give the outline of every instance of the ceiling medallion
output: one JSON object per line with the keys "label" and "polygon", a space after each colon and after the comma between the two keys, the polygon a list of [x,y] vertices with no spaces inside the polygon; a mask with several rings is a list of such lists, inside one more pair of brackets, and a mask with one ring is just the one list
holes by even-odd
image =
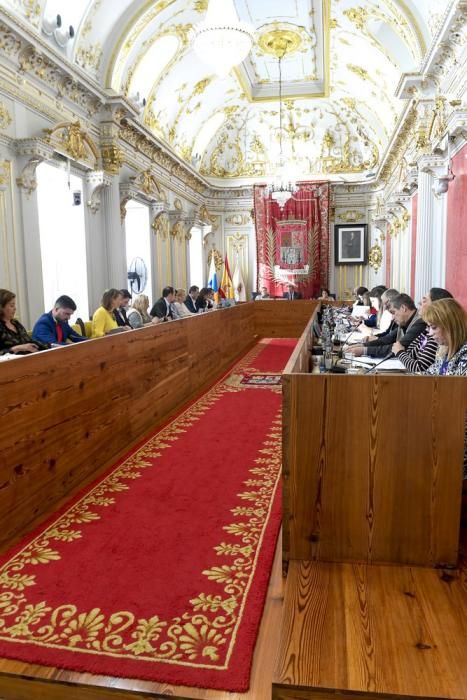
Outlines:
{"label": "ceiling medallion", "polygon": [[278,59],[282,57],[286,54],[289,55],[297,51],[300,47],[302,43],[302,38],[299,33],[289,29],[275,29],[264,33],[259,37],[258,44],[264,53],[275,56]]}

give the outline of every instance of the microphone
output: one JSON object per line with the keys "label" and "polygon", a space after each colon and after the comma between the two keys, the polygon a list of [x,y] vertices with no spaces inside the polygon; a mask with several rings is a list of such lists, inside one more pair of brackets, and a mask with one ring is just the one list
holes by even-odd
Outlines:
{"label": "microphone", "polygon": [[384,362],[393,357],[394,357],[394,353],[392,351],[391,353],[378,362],[373,365],[372,366],[370,369],[366,370],[365,374],[366,373],[370,373],[373,371],[380,365]]}

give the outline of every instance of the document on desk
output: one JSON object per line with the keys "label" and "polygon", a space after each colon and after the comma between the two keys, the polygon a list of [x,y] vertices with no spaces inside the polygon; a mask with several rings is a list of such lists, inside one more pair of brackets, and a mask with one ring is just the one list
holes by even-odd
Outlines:
{"label": "document on desk", "polygon": [[353,364],[363,366],[375,371],[376,372],[406,372],[407,369],[400,360],[394,357],[387,358],[386,360],[381,360],[380,358],[364,357],[356,357],[352,359]]}

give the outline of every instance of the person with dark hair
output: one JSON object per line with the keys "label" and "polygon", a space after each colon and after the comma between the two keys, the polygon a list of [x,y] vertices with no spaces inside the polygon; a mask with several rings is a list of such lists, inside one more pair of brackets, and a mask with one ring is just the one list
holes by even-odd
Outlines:
{"label": "person with dark hair", "polygon": [[168,321],[174,319],[173,311],[171,305],[175,300],[175,289],[171,286],[165,286],[162,291],[162,297],[155,302],[150,312],[150,317],[156,317],[164,321]]}
{"label": "person with dark hair", "polygon": [[132,296],[128,289],[120,289],[121,300],[119,306],[114,309],[113,313],[118,326],[131,328],[132,326],[128,320],[126,311],[132,298]]}
{"label": "person with dark hair", "polygon": [[16,295],[11,291],[4,289],[0,289],[0,355],[13,354],[23,355],[38,352],[36,351],[47,349],[48,345],[38,341],[33,341],[22,324],[15,318],[16,312]]}
{"label": "person with dark hair", "polygon": [[332,299],[329,289],[325,288],[321,288],[320,292],[320,296],[317,298],[320,300],[327,300]]}
{"label": "person with dark hair", "polygon": [[194,314],[198,312],[196,304],[199,293],[199,287],[193,284],[189,289],[188,294],[185,299],[184,303],[186,307],[190,312]]}
{"label": "person with dark hair", "polygon": [[298,290],[297,292],[295,284],[291,283],[290,282],[287,286],[287,291],[283,292],[283,298],[286,299],[291,300],[295,300],[302,299],[302,295]]}
{"label": "person with dark hair", "polygon": [[363,346],[352,346],[349,351],[357,356],[384,357],[391,353],[391,347],[397,340],[405,350],[426,328],[426,324],[419,315],[414,302],[409,295],[402,293],[395,297],[391,303],[390,311],[397,325],[395,329],[383,336],[380,336],[369,341],[364,341]]}
{"label": "person with dark hair", "polygon": [[369,305],[368,317],[362,320],[364,325],[370,328],[376,328],[381,315],[380,310],[382,306],[381,298],[382,296],[382,292],[380,287],[375,287],[369,292],[363,294],[363,298],[369,303],[364,303],[364,305]]}
{"label": "person with dark hair", "polygon": [[69,324],[69,320],[77,308],[73,299],[66,295],[61,295],[55,302],[54,306],[51,311],[42,314],[33,327],[32,336],[33,340],[56,345],[65,345],[74,342],[78,342],[87,340],[87,338],[74,331]]}
{"label": "person with dark hair", "polygon": [[[428,369],[435,361],[437,355],[438,345],[434,337],[430,334],[428,326],[406,349],[398,340],[393,344],[392,351],[410,372],[420,372]],[[427,309],[434,301],[446,298],[453,298],[450,292],[441,288],[432,288],[428,293],[423,296],[420,306],[420,314],[422,317]]]}
{"label": "person with dark hair", "polygon": [[205,287],[200,290],[197,298],[196,303],[197,312],[204,312],[209,310],[213,306],[212,302],[210,298],[211,297],[212,289],[208,287]]}
{"label": "person with dark hair", "polygon": [[126,327],[118,327],[113,311],[120,305],[121,299],[121,293],[119,289],[112,288],[105,291],[102,296],[101,305],[95,312],[92,319],[92,338],[102,337],[110,333],[114,333],[119,330],[122,331],[126,330]]}
{"label": "person with dark hair", "polygon": [[363,299],[362,298],[365,293],[369,291],[366,287],[362,286],[359,287],[354,289],[353,293],[354,295],[355,300],[354,302],[354,306],[360,306],[364,305]]}

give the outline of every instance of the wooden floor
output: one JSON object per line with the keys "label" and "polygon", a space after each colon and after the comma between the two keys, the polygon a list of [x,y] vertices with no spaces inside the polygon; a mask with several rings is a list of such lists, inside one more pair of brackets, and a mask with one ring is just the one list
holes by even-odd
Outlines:
{"label": "wooden floor", "polygon": [[281,538],[279,538],[263,616],[253,662],[250,691],[246,693],[232,693],[191,688],[84,674],[0,659],[0,700],[132,700],[138,698],[167,698],[179,700],[270,700],[273,669],[278,646],[284,587],[281,562],[282,548]]}
{"label": "wooden floor", "polygon": [[273,686],[273,700],[323,700],[338,697],[342,700],[362,698],[413,698],[467,699],[466,592],[466,571],[393,566],[293,561],[290,565],[285,592],[282,636]]}

